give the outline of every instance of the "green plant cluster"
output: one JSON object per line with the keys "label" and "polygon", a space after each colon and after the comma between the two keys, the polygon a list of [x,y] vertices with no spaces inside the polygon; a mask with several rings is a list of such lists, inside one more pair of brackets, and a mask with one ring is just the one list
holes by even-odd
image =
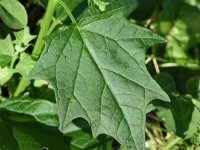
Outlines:
{"label": "green plant cluster", "polygon": [[196,150],[200,149],[200,26],[200,2],[196,0],[30,0],[26,1],[20,0],[0,0],[0,150],[133,150]]}

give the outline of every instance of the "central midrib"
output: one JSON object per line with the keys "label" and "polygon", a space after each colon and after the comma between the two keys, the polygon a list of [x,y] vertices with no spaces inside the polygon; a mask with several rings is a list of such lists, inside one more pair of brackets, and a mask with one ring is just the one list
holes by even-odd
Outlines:
{"label": "central midrib", "polygon": [[[129,124],[128,120],[126,119],[125,114],[123,110],[119,104],[119,102],[118,102],[116,97],[115,97],[114,93],[110,87],[108,83],[110,83],[106,80],[105,76],[101,70],[97,62],[96,62],[94,57],[90,51],[89,47],[87,46],[86,42],[85,42],[81,32],[81,29],[78,27],[77,27],[83,43],[85,47],[88,51],[88,52],[91,57],[97,68],[100,72],[103,78],[105,83],[111,92],[115,100],[121,111],[121,112],[123,115],[129,129],[131,133],[131,137],[133,142],[134,142],[135,148],[137,148],[134,140],[132,134]],[[84,50],[83,48],[82,52]],[[81,56],[80,59],[81,61]],[[79,63],[80,65],[80,62]]]}

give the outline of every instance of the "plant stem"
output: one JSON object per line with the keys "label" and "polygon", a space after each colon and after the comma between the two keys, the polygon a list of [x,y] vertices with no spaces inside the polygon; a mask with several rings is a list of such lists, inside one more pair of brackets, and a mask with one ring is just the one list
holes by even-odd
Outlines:
{"label": "plant stem", "polygon": [[[37,60],[40,55],[44,44],[43,39],[48,33],[49,29],[52,19],[55,8],[57,4],[57,0],[49,0],[45,14],[41,24],[41,28],[39,32],[39,34],[37,38],[36,43],[34,47],[33,51],[31,55],[33,59]],[[19,96],[25,89],[27,85],[26,80],[22,77],[18,85],[14,94],[14,96]]]}
{"label": "plant stem", "polygon": [[181,138],[177,137],[175,137],[175,139],[171,141],[171,142],[166,145],[166,150],[168,150],[172,149],[173,146],[177,144],[177,143],[181,141]]}
{"label": "plant stem", "polygon": [[159,61],[162,62],[169,62],[169,61],[163,58],[157,57],[153,55],[146,55],[146,57],[151,57],[153,59],[154,58]]}
{"label": "plant stem", "polygon": [[32,55],[32,56],[34,59],[38,59],[38,57],[39,57],[42,50],[43,44],[44,46],[43,38],[47,35],[49,28],[50,25],[52,20],[53,15],[57,2],[57,0],[49,0],[45,14],[41,24],[41,28],[39,32],[39,34],[37,38],[36,43],[33,50]]}
{"label": "plant stem", "polygon": [[52,32],[55,28],[56,26],[60,24],[61,26],[62,22],[54,18],[53,17],[52,22],[50,26],[47,34],[53,33]]}
{"label": "plant stem", "polygon": [[15,91],[13,96],[15,97],[20,95],[25,89],[27,85],[27,83],[25,79],[23,78],[25,77],[22,77]]}
{"label": "plant stem", "polygon": [[18,56],[18,53],[15,53],[11,60],[10,67],[11,68],[13,69],[14,68],[14,64]]}
{"label": "plant stem", "polygon": [[77,27],[78,25],[72,13],[71,12],[71,11],[67,5],[61,0],[57,0],[57,3],[61,5],[67,13],[69,16],[72,22],[72,23],[76,24]]}
{"label": "plant stem", "polygon": [[[41,28],[39,32],[39,34],[37,38],[36,43],[33,50],[32,54],[31,54],[33,59],[37,60],[41,53],[43,45],[44,45],[43,39],[49,32],[50,25],[53,17],[53,14],[57,4],[58,3],[62,6],[69,16],[72,22],[72,23],[76,24],[77,27],[78,25],[75,19],[67,5],[61,0],[49,0],[47,7],[47,9],[45,13],[44,18],[41,24]],[[14,94],[14,96],[17,96],[22,93],[25,89],[27,85],[26,80],[22,77],[16,90]]]}

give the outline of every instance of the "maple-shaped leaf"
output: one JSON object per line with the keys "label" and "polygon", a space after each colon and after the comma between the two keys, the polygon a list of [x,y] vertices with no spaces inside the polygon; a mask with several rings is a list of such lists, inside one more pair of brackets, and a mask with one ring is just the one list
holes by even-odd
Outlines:
{"label": "maple-shaped leaf", "polygon": [[148,72],[145,65],[145,53],[147,48],[155,44],[166,42],[163,38],[142,27],[135,25],[127,20],[123,15],[123,10],[116,10],[100,15],[81,20],[77,25],[72,26],[68,29],[64,31],[59,31],[52,34],[46,38],[46,50],[41,57],[32,71],[30,77],[36,79],[42,79],[46,80],[52,84],[55,90],[58,105],[59,113],[60,131],[65,132],[69,123],[74,119],[80,117],[85,119],[89,122],[94,137],[104,133],[112,136],[127,149],[136,150],[144,150],[145,134],[144,130],[147,105],[154,99],[161,99],[169,102],[169,97],[152,78]]}

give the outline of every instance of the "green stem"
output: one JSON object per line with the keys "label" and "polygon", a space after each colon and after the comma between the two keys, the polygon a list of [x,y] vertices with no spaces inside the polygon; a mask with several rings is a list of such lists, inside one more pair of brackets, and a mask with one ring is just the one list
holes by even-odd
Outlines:
{"label": "green stem", "polygon": [[55,28],[57,25],[62,24],[62,22],[54,18],[51,20],[53,20],[49,28],[48,33],[48,34],[52,33],[52,32]]}
{"label": "green stem", "polygon": [[0,102],[1,102],[3,98],[2,94],[1,85],[0,86]]}
{"label": "green stem", "polygon": [[[42,22],[40,31],[38,36],[36,42],[35,46],[31,55],[32,55],[33,59],[38,59],[42,50],[42,48],[44,44],[43,40],[44,36],[46,36],[49,32],[50,26],[52,19],[55,8],[58,2],[61,6],[62,6],[69,16],[72,22],[72,23],[76,24],[77,27],[78,25],[75,19],[67,5],[61,0],[49,0],[46,12],[45,13],[44,18]],[[22,78],[14,94],[14,96],[17,96],[22,93],[25,89],[27,85],[27,84],[24,78]],[[54,28],[54,27],[55,26],[51,27]]]}
{"label": "green stem", "polygon": [[22,77],[15,91],[13,96],[15,97],[20,95],[26,88],[27,84],[26,79],[25,81],[24,77]]}
{"label": "green stem", "polygon": [[181,138],[177,137],[174,137],[176,138],[169,143],[167,143],[166,148],[166,150],[168,150],[172,149],[172,147],[181,141]]}
{"label": "green stem", "polygon": [[77,27],[78,25],[74,17],[71,12],[71,11],[67,5],[61,0],[57,0],[58,4],[60,4],[62,6],[69,16],[72,22],[72,23],[76,24]]}
{"label": "green stem", "polygon": [[155,59],[161,62],[170,62],[168,60],[158,57],[157,57],[153,55],[146,55],[146,57],[156,58]]}
{"label": "green stem", "polygon": [[15,53],[11,60],[10,67],[11,68],[13,69],[14,68],[14,64],[18,56],[18,53]]}
{"label": "green stem", "polygon": [[[37,38],[36,43],[34,47],[33,51],[31,55],[32,55],[32,58],[37,60],[40,55],[41,52],[44,44],[43,39],[48,33],[49,29],[52,19],[55,8],[57,4],[57,0],[49,0],[45,14],[41,24],[41,28],[39,32],[39,34]],[[22,77],[18,85],[14,94],[14,96],[18,96],[25,90],[27,85],[26,80]]]}
{"label": "green stem", "polygon": [[49,28],[50,25],[52,20],[53,15],[57,2],[57,0],[49,0],[46,11],[44,17],[43,21],[42,19],[41,28],[39,34],[37,38],[36,43],[33,50],[32,55],[32,56],[34,59],[38,59],[38,57],[39,57],[42,50],[42,48],[44,44],[43,38],[47,35]]}

